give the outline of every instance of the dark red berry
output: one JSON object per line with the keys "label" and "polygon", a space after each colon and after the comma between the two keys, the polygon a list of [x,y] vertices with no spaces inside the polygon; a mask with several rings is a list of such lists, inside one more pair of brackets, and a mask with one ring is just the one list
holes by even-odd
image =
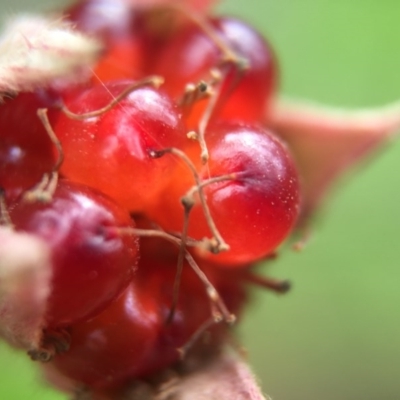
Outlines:
{"label": "dark red berry", "polygon": [[71,338],[71,345],[68,352],[56,356],[52,364],[57,370],[70,379],[92,387],[103,387],[114,386],[130,377],[135,377],[138,373],[142,372],[143,364],[152,352],[162,324],[154,294],[147,292],[148,286],[142,287],[136,283],[131,283],[122,295],[117,299],[104,311],[94,319],[76,324],[70,328]]}
{"label": "dark red berry", "polygon": [[112,201],[94,190],[72,182],[60,181],[52,200],[49,204],[21,202],[10,208],[11,220],[17,230],[31,233],[43,239],[50,246],[52,263],[52,284],[46,317],[47,326],[51,327],[68,325],[77,321],[91,318],[102,310],[121,293],[131,280],[137,263],[138,249],[137,239],[133,236],[120,236],[114,228],[121,227],[135,227],[127,212]]}
{"label": "dark red berry", "polygon": [[37,114],[37,109],[48,107],[51,101],[37,93],[21,93],[14,99],[4,99],[4,103],[0,105],[0,185],[6,192],[7,199],[14,200],[25,191],[31,188],[40,182],[44,174],[51,172],[56,160],[54,153],[54,146]]}
{"label": "dark red berry", "polygon": [[[264,39],[253,27],[238,19],[225,17],[211,19],[208,21],[219,39],[243,61],[245,61],[245,69],[240,72],[240,66],[235,67],[233,63],[222,64],[226,56],[211,37],[199,26],[193,23],[187,24],[165,47],[155,65],[154,72],[165,77],[165,88],[173,96],[177,98],[181,97],[187,84],[209,79],[211,68],[219,67],[225,77],[223,81],[223,89],[221,93],[221,100],[223,104],[217,109],[219,117],[225,117],[253,121],[261,118],[276,86],[277,75],[275,58],[269,45]],[[196,119],[204,106],[195,109],[191,119]]]}
{"label": "dark red berry", "polygon": [[[211,319],[211,307],[203,284],[188,266],[184,266],[181,289],[175,314],[171,322],[167,322],[173,297],[173,284],[175,277],[175,263],[156,260],[153,254],[142,253],[138,274],[135,280],[119,298],[101,314],[90,321],[73,325],[70,330],[71,336],[71,346],[69,351],[54,358],[52,365],[58,372],[80,384],[88,385],[96,390],[117,387],[125,382],[150,376],[178,362],[180,357],[178,349],[187,344],[191,339],[193,334],[200,329],[203,323]],[[245,300],[244,291],[239,279],[232,279],[216,269],[203,266],[205,272],[221,291],[222,297],[227,299],[228,307],[232,306],[231,312],[239,311]],[[218,345],[226,335],[227,325],[219,324],[208,329],[207,346]],[[202,345],[203,335],[200,340],[194,342],[193,346]]]}

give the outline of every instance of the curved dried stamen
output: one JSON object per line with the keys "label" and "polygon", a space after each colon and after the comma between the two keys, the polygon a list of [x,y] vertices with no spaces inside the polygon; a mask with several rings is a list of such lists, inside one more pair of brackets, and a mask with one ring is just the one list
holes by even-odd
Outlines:
{"label": "curved dried stamen", "polygon": [[243,279],[248,282],[253,284],[267,289],[279,294],[284,294],[288,292],[291,288],[291,282],[287,280],[278,280],[273,278],[261,276],[249,271],[243,275]]}
{"label": "curved dried stamen", "polygon": [[[249,68],[249,61],[245,58],[237,54],[235,50],[226,41],[206,18],[193,11],[181,4],[175,4],[170,7],[182,13],[191,20],[206,34],[222,53],[221,62],[209,71],[213,79],[207,84],[214,89],[209,94],[209,101],[199,122],[198,131],[197,135],[201,150],[201,159],[204,164],[209,160],[209,155],[205,139],[206,130],[211,118],[224,102],[229,98],[231,93],[235,89],[242,78],[244,73]],[[232,65],[235,72],[235,79],[229,82],[229,87],[223,87],[230,70],[226,65]],[[191,88],[189,90],[195,90]]]}
{"label": "curved dried stamen", "polygon": [[116,96],[105,106],[97,110],[85,113],[79,114],[75,113],[71,111],[64,105],[61,106],[61,111],[65,113],[69,118],[77,120],[82,120],[98,116],[103,114],[107,112],[117,105],[122,100],[128,96],[131,92],[142,87],[147,86],[152,86],[157,88],[163,84],[164,80],[161,76],[149,76],[139,81],[134,83],[121,92],[120,94]]}
{"label": "curved dried stamen", "polygon": [[[187,262],[205,286],[206,292],[212,304],[216,306],[222,316],[224,321],[230,324],[234,323],[236,319],[234,315],[230,313],[223,300],[214,286],[197,264],[189,252],[185,248],[184,254]],[[172,235],[160,230],[145,229],[127,228],[120,227],[122,228],[116,228],[119,234],[126,234],[135,235],[141,237],[158,237],[166,240],[172,243],[176,246],[180,248],[182,240]]]}
{"label": "curved dried stamen", "polygon": [[[175,155],[179,157],[188,167],[191,171],[195,180],[200,201],[207,224],[211,232],[216,243],[212,251],[216,253],[229,250],[229,245],[225,242],[220,233],[212,217],[201,186],[202,182],[200,177],[197,171],[195,166],[188,156],[182,151],[178,149],[174,148],[169,148],[159,151],[154,151],[150,154],[153,158],[160,157],[167,153]],[[191,203],[186,204],[184,200],[182,203],[185,210],[185,219],[188,219],[189,215],[189,212],[186,212],[186,209],[191,209],[192,205]]]}
{"label": "curved dried stamen", "polygon": [[13,229],[13,225],[10,217],[8,211],[5,199],[5,191],[4,189],[0,187],[0,226],[4,226]]}
{"label": "curved dried stamen", "polygon": [[43,126],[51,141],[57,150],[58,156],[51,173],[44,174],[40,182],[31,189],[25,192],[22,197],[23,201],[49,203],[52,199],[57,186],[58,180],[58,172],[64,160],[64,154],[62,146],[54,131],[51,126],[48,116],[48,109],[37,109],[37,115],[43,125]]}

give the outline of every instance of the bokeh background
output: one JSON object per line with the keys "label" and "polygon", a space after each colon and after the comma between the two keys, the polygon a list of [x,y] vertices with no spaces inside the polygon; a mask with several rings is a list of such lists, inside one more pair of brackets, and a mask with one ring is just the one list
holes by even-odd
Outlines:
{"label": "bokeh background", "polygon": [[[263,269],[273,276],[291,279],[295,286],[289,295],[279,297],[258,290],[254,292],[253,304],[238,331],[241,341],[248,351],[250,361],[265,391],[275,400],[400,400],[400,173],[400,143],[394,142],[381,151],[378,156],[344,181],[316,220],[312,240],[302,253],[294,253],[288,248],[280,258]],[[251,22],[266,35],[273,44],[280,60],[282,93],[307,98],[337,106],[352,107],[381,105],[400,98],[400,2],[395,0],[227,0],[218,7],[221,12],[238,15]],[[41,386],[32,364],[23,357],[0,344],[0,400],[60,400],[66,397]],[[23,10],[51,8],[62,1],[0,0],[1,18]]]}

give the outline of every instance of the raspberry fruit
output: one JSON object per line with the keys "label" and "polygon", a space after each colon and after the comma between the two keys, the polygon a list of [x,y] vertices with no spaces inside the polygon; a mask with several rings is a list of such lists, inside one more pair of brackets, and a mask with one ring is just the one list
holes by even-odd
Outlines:
{"label": "raspberry fruit", "polygon": [[[225,346],[232,342],[229,328],[247,302],[246,288],[250,283],[283,294],[290,288],[289,282],[258,276],[254,271],[256,261],[272,260],[280,246],[309,215],[333,179],[348,165],[382,141],[383,134],[400,125],[399,107],[364,118],[340,117],[312,112],[275,101],[278,72],[277,63],[271,46],[254,28],[239,19],[207,13],[210,1],[82,0],[69,7],[64,15],[69,22],[53,25],[44,18],[17,24],[1,44],[6,51],[0,74],[0,132],[0,287],[0,335],[11,345],[25,349],[34,360],[46,361],[50,381],[59,386],[68,382],[79,400],[88,397],[99,400],[142,398],[135,391],[139,380],[146,382],[148,398],[188,398],[205,392],[199,385],[207,374],[218,398],[262,398],[242,364],[226,356]],[[175,371],[174,385],[162,382],[167,371]],[[347,136],[347,124],[354,130]],[[14,250],[25,246],[20,255]],[[98,56],[96,65],[89,64]]]}

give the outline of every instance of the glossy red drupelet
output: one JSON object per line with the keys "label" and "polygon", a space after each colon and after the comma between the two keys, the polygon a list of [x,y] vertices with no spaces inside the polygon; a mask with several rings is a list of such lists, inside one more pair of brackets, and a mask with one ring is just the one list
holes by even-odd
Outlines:
{"label": "glossy red drupelet", "polygon": [[37,109],[51,106],[52,102],[44,93],[22,93],[13,99],[4,98],[4,103],[0,105],[0,187],[4,189],[8,200],[14,200],[25,191],[30,189],[41,181],[43,174],[51,172],[56,160],[54,153],[54,146],[42,123],[37,115]]}
{"label": "glossy red drupelet", "polygon": [[[62,113],[53,124],[55,133],[60,140],[66,156],[60,171],[68,178],[95,188],[105,193],[131,211],[141,211],[154,201],[164,187],[169,173],[177,161],[173,158],[155,159],[151,158],[151,152],[172,146],[182,148],[187,141],[185,128],[178,108],[164,92],[145,85],[132,91],[112,107],[96,116],[77,120]],[[108,105],[117,96],[132,85],[133,81],[112,81],[103,86],[97,86],[77,92],[66,100],[66,105],[71,111],[80,114],[98,110]]]}
{"label": "glossy red drupelet", "polygon": [[[259,120],[264,114],[276,86],[277,80],[277,68],[274,54],[270,46],[260,34],[252,27],[239,19],[224,17],[205,20],[212,32],[230,53],[234,52],[242,65],[235,65],[233,61],[228,62],[224,53],[213,38],[207,33],[198,24],[191,22],[182,28],[177,33],[165,46],[161,52],[151,72],[159,74],[165,78],[165,89],[175,98],[179,99],[182,95],[188,82],[196,84],[201,80],[209,81],[211,69],[218,68],[222,74],[223,83],[219,102],[214,115],[225,118],[253,121]],[[205,106],[201,104],[193,110],[190,121],[198,119]]]}
{"label": "glossy red drupelet", "polygon": [[67,326],[78,321],[90,319],[108,306],[125,288],[131,280],[137,264],[138,254],[138,244],[136,236],[119,235],[115,229],[117,227],[134,227],[134,223],[127,212],[105,196],[85,186],[65,181],[59,181],[53,200],[48,204],[21,202],[10,207],[10,216],[16,230],[31,233],[45,240],[51,250],[52,272],[51,288],[45,319],[47,327]]}
{"label": "glossy red drupelet", "polygon": [[116,0],[86,0],[75,4],[64,11],[65,18],[73,23],[77,29],[101,40],[104,45],[104,53],[94,69],[93,83],[99,84],[110,79],[119,79],[128,78],[135,79],[140,78],[143,74],[144,54],[144,42],[142,36],[142,31],[140,22],[142,13],[132,9],[126,1]]}
{"label": "glossy red drupelet", "polygon": [[[197,17],[176,8],[137,7],[123,0],[84,0],[73,5],[64,14],[78,29],[101,40],[105,46],[91,80],[62,94],[65,108],[49,110],[50,124],[61,143],[65,158],[59,172],[67,180],[61,180],[50,204],[19,202],[10,206],[11,221],[18,231],[25,231],[44,239],[51,249],[53,278],[43,333],[61,328],[71,335],[70,348],[63,353],[57,353],[49,365],[60,376],[100,394],[117,391],[137,379],[149,379],[179,364],[179,349],[201,352],[217,352],[227,341],[228,325],[211,325],[216,315],[229,321],[230,313],[239,314],[246,300],[244,286],[253,279],[248,270],[252,263],[272,254],[291,232],[299,213],[300,187],[296,168],[287,147],[271,133],[256,124],[266,114],[277,84],[277,65],[272,49],[256,30],[239,19],[227,17]],[[11,108],[0,108],[0,124],[14,124],[25,108],[28,118],[21,123],[15,136],[0,149],[0,161],[8,168],[15,168],[15,178],[10,179],[0,171],[0,183],[14,198],[39,182],[44,174],[52,172],[56,161],[55,146],[36,115],[36,109],[47,104],[34,95],[24,95],[16,99],[10,116],[1,117]],[[187,243],[184,250],[191,253],[217,292],[200,279],[185,261],[179,293],[174,288],[178,251],[170,242],[180,243],[185,216],[180,200],[192,187],[194,204],[190,213]],[[230,251],[213,254],[191,241],[214,235],[199,200],[201,191],[217,229],[230,247]],[[132,214],[142,216],[139,228],[170,232],[169,241],[155,237],[141,238],[139,268],[134,275],[139,256],[139,248]],[[184,96],[186,84],[207,81],[210,97],[194,100]],[[207,164],[201,164],[199,142],[190,139],[204,134],[209,156]],[[170,149],[182,150],[195,166],[200,181],[196,187],[195,176],[178,152]],[[148,73],[157,73],[166,80],[160,90],[158,79],[139,81]],[[10,162],[17,146],[28,154],[27,158]],[[34,130],[35,142],[23,133],[24,126]],[[174,298],[179,294],[174,316],[168,322]],[[207,110],[214,92],[217,102]],[[169,26],[166,22],[169,18],[175,22]]]}
{"label": "glossy red drupelet", "polygon": [[[208,258],[222,265],[243,265],[261,259],[275,250],[290,233],[296,221],[300,206],[300,191],[298,174],[290,153],[283,143],[270,133],[257,125],[233,122],[221,122],[209,127],[206,136],[210,156],[209,163],[199,168],[199,175],[204,183],[209,179],[234,173],[234,177],[204,186],[204,194],[212,217],[223,238],[230,246],[230,250],[216,255],[206,252],[197,252],[203,257]],[[178,232],[182,230],[184,218],[183,208],[180,199],[194,184],[194,179],[188,168],[184,169],[180,168],[176,172],[150,216],[168,231]],[[198,195],[195,204],[190,213],[188,235],[199,240],[212,235],[204,215]]]}
{"label": "glossy red drupelet", "polygon": [[[169,261],[157,260],[150,254],[142,254],[138,272],[135,280],[119,298],[101,314],[89,321],[72,325],[70,329],[71,339],[71,346],[68,352],[56,356],[49,366],[80,385],[85,384],[96,390],[107,389],[120,386],[127,381],[145,377],[158,373],[180,360],[178,349],[186,344],[203,323],[211,318],[210,305],[203,284],[185,264],[178,304],[172,321],[167,323],[173,296],[173,284],[175,276],[174,264]],[[239,311],[245,299],[243,288],[240,283],[204,266],[205,271],[209,271],[211,280],[221,289],[221,294],[233,311]],[[216,345],[225,338],[227,327],[224,323],[209,328],[208,346]],[[201,345],[205,336],[192,346]]]}

